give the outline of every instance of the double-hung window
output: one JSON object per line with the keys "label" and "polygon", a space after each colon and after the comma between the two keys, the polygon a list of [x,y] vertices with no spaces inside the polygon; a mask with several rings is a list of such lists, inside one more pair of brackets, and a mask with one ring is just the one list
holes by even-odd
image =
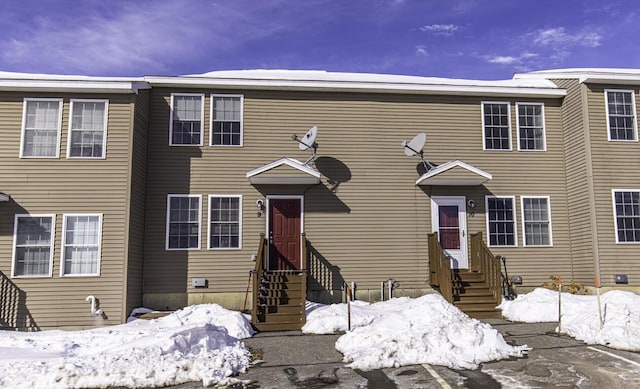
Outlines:
{"label": "double-hung window", "polygon": [[70,105],[71,116],[69,122],[69,138],[67,156],[70,158],[93,158],[98,159],[105,158],[106,148],[107,124],[108,100],[84,100],[72,99]]}
{"label": "double-hung window", "polygon": [[517,114],[518,140],[518,150],[529,150],[544,151],[546,148],[544,121],[544,106],[540,103],[516,103]]}
{"label": "double-hung window", "polygon": [[503,197],[485,196],[486,205],[488,240],[489,246],[516,246],[517,242],[516,238],[515,199],[514,197]]}
{"label": "double-hung window", "polygon": [[608,133],[608,139],[618,141],[634,141],[638,140],[637,131],[636,115],[635,104],[634,91],[630,90],[605,90],[606,110]]}
{"label": "double-hung window", "polygon": [[511,132],[509,103],[503,102],[482,102],[482,110],[483,140],[483,146],[485,150],[511,150]]}
{"label": "double-hung window", "polygon": [[201,210],[201,195],[173,195],[169,194],[167,200],[166,243],[166,250],[200,249]]}
{"label": "double-hung window", "polygon": [[640,242],[640,191],[636,190],[613,190],[613,195],[616,229],[616,243],[635,243]]}
{"label": "double-hung window", "polygon": [[204,103],[204,94],[171,94],[170,132],[169,130],[170,137],[169,141],[171,145],[201,146],[203,143]]}
{"label": "double-hung window", "polygon": [[241,210],[242,198],[240,195],[227,196],[215,195],[209,195],[209,249],[237,249],[241,248],[241,228],[242,214]]}
{"label": "double-hung window", "polygon": [[102,214],[69,214],[64,216],[63,223],[62,257],[61,276],[95,276],[99,275]]}
{"label": "double-hung window", "polygon": [[55,228],[55,215],[37,215],[19,214],[15,215],[14,228],[14,242],[13,265],[12,275],[15,277],[50,277],[52,273],[53,245],[53,240]]}
{"label": "double-hung window", "polygon": [[29,158],[59,158],[61,124],[62,110],[62,99],[34,99],[28,98],[24,99],[23,110],[22,131],[20,157]]}
{"label": "double-hung window", "polygon": [[210,141],[212,146],[224,145],[225,146],[242,146],[243,140],[243,95],[211,95],[211,117],[212,119]]}
{"label": "double-hung window", "polygon": [[552,230],[551,225],[550,202],[549,197],[542,196],[521,197],[522,213],[522,220],[524,236],[524,246],[552,246]]}

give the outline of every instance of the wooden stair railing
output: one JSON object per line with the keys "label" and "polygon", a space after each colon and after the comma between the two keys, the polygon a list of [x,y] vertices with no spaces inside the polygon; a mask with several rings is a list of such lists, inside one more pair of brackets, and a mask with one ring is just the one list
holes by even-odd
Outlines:
{"label": "wooden stair railing", "polygon": [[258,310],[262,309],[260,302],[260,292],[261,282],[266,266],[266,243],[265,234],[261,233],[256,257],[256,261],[254,269],[252,272],[253,289],[252,287],[252,304],[253,304],[251,312],[252,318],[252,323],[257,323]]}
{"label": "wooden stair railing", "polygon": [[260,331],[298,330],[306,323],[307,271],[307,243],[306,236],[303,232],[301,236],[301,265],[299,270],[269,271],[267,267],[267,242],[264,234],[260,234],[260,240],[257,251],[255,268],[251,272],[253,284],[252,296],[253,300],[253,306],[251,312],[252,324]]}
{"label": "wooden stair railing", "polygon": [[450,259],[448,257],[444,252],[438,240],[438,233],[436,232],[428,234],[429,269],[430,273],[429,281],[431,285],[438,286],[441,294],[448,302],[453,302],[453,289],[451,265]]}
{"label": "wooden stair railing", "polygon": [[501,264],[499,259],[491,253],[482,238],[482,231],[471,235],[470,234],[471,246],[470,270],[484,274],[486,283],[488,287],[492,292],[493,296],[497,302],[501,302]]}

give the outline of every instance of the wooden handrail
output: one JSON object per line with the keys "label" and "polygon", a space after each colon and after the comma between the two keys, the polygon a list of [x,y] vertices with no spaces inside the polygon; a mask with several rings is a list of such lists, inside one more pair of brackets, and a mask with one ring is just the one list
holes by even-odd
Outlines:
{"label": "wooden handrail", "polygon": [[428,244],[429,266],[429,280],[430,284],[439,287],[441,295],[449,302],[453,302],[453,287],[451,266],[451,262],[448,256],[444,252],[438,240],[438,233],[436,232],[428,234]]}
{"label": "wooden handrail", "polygon": [[303,305],[301,315],[302,315],[301,320],[303,326],[306,322],[306,310],[307,288],[307,277],[308,247],[308,242],[306,238],[306,233],[302,233],[301,236],[301,269],[300,267],[301,272],[300,276],[302,277],[301,284],[302,282],[301,293],[301,300]]}
{"label": "wooden handrail", "polygon": [[252,298],[252,322],[255,323],[257,322],[258,301],[259,299],[260,283],[263,273],[266,268],[266,243],[265,234],[261,232],[256,258],[256,262],[254,268],[252,272],[253,283]]}
{"label": "wooden handrail", "polygon": [[493,296],[497,301],[501,301],[501,293],[500,289],[501,285],[501,264],[499,259],[493,255],[485,243],[482,238],[482,231],[471,235],[471,270],[482,272],[485,276],[487,285],[492,292]]}

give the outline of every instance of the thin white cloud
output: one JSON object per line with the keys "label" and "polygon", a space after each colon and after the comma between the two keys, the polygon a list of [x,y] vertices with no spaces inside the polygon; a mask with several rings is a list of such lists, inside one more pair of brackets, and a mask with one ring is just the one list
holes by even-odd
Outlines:
{"label": "thin white cloud", "polygon": [[[209,58],[215,58],[214,53],[221,53],[250,41],[274,34],[284,30],[277,20],[264,19],[261,23],[255,23],[255,19],[274,10],[278,5],[257,5],[250,7],[240,1],[236,7],[224,6],[192,0],[185,2],[153,2],[153,7],[145,2],[115,3],[108,13],[92,13],[88,11],[78,14],[42,16],[34,19],[28,27],[24,27],[14,36],[0,40],[0,61],[3,67],[28,71],[59,73],[141,75],[139,69],[145,69],[143,73],[156,74],[165,72],[172,67],[188,68],[198,64],[206,68],[215,67],[215,63],[201,64]],[[211,18],[215,15],[215,23]]]}
{"label": "thin white cloud", "polygon": [[419,45],[420,46],[416,46],[416,51],[415,51],[417,55],[422,56],[428,56],[428,52],[426,50],[425,46]]}
{"label": "thin white cloud", "polygon": [[565,48],[571,46],[598,47],[600,45],[601,37],[599,33],[592,31],[585,31],[574,34],[568,34],[564,27],[557,27],[538,30],[530,35],[533,39],[533,42],[538,45],[555,47],[560,48]]}
{"label": "thin white cloud", "polygon": [[485,61],[489,63],[503,65],[521,65],[527,61],[538,57],[538,54],[529,52],[524,52],[517,56],[507,56],[491,55],[487,55],[481,56]]}
{"label": "thin white cloud", "polygon": [[430,25],[426,25],[419,28],[421,31],[431,33],[435,35],[444,36],[450,36],[454,35],[459,28],[459,26],[452,24],[434,24]]}

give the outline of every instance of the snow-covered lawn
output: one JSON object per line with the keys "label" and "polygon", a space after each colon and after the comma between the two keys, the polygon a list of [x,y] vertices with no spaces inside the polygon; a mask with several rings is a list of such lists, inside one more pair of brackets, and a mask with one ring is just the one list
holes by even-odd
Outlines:
{"label": "snow-covered lawn", "polygon": [[[514,346],[508,345],[498,331],[487,324],[471,318],[449,303],[438,294],[431,294],[414,299],[403,297],[372,304],[356,301],[351,304],[352,330],[340,337],[336,343],[336,349],[343,354],[350,367],[366,370],[425,363],[446,366],[458,369],[476,369],[480,363],[517,356],[523,356],[528,351],[528,346]],[[347,330],[347,304],[335,304],[326,306],[310,302],[307,307],[307,322],[303,329],[305,333],[329,333]]]}
{"label": "snow-covered lawn", "polygon": [[[614,290],[601,294],[601,309],[604,328],[600,329],[597,298],[595,295],[574,295],[562,292],[561,300],[562,304],[561,331],[577,339],[589,344],[600,344],[613,348],[634,351],[640,351],[640,296],[628,291]],[[530,293],[521,295],[512,301],[504,301],[499,307],[503,312],[503,316],[511,321],[532,322],[558,322],[558,292],[542,288],[538,288]]]}
{"label": "snow-covered lawn", "polygon": [[[200,381],[207,385],[235,381],[232,377],[246,370],[252,361],[249,352],[240,340],[252,336],[253,332],[248,316],[211,304],[191,306],[162,318],[148,321],[136,320],[123,325],[80,331],[47,331],[32,333],[0,331],[0,387],[58,388],[77,387],[147,387],[172,385],[190,381]],[[436,293],[413,299],[404,297],[371,304],[355,300],[351,305],[351,330],[338,339],[335,346],[351,367],[365,370],[425,363],[460,369],[475,369],[480,363],[527,354],[528,346],[509,346],[498,332],[489,325],[470,318]],[[562,331],[583,341],[628,350],[640,351],[640,296],[630,292],[610,291],[602,295],[603,330],[599,326],[596,296],[562,295]],[[504,316],[510,320],[531,322],[558,321],[558,293],[541,288],[500,305]],[[307,322],[302,332],[321,334],[347,330],[347,305],[307,303]]]}
{"label": "snow-covered lawn", "polygon": [[135,388],[172,385],[190,381],[200,381],[207,385],[223,382],[230,377],[247,369],[251,360],[250,354],[240,340],[254,335],[249,319],[238,312],[229,311],[217,305],[191,306],[165,317],[151,321],[137,320],[121,325],[81,331],[49,331],[26,333],[0,330],[0,388],[57,388],[122,386]]}

